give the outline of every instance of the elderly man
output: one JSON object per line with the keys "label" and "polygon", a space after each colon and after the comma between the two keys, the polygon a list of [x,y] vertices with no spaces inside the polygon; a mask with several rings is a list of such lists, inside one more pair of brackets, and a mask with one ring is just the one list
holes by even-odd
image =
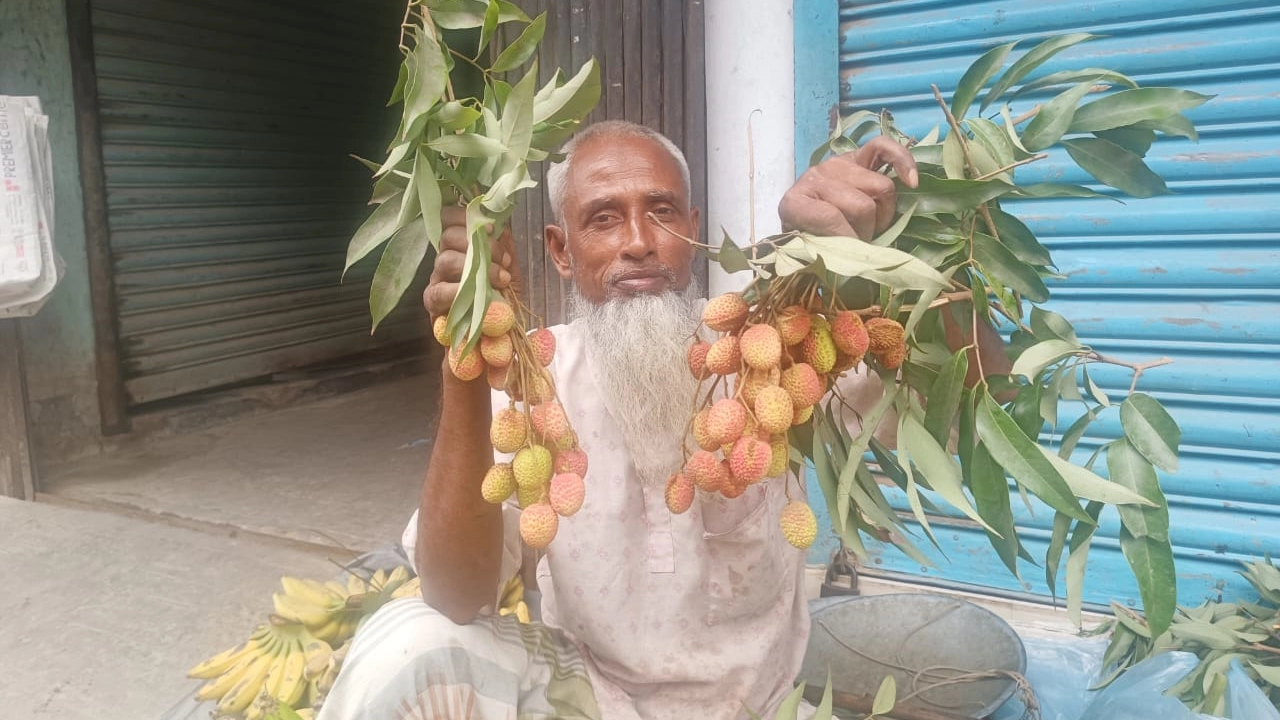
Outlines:
{"label": "elderly man", "polygon": [[[402,718],[695,718],[713,720],[746,717],[746,710],[769,714],[793,687],[810,630],[802,582],[805,554],[784,542],[776,520],[786,497],[778,480],[752,486],[738,499],[701,495],[688,513],[673,516],[664,504],[664,482],[681,464],[682,435],[696,383],[685,367],[685,350],[699,323],[701,292],[691,271],[696,249],[679,236],[697,239],[699,210],[691,205],[689,174],[683,155],[666,137],[634,123],[604,122],[584,129],[564,147],[565,160],[549,169],[547,184],[557,223],[544,229],[548,252],[560,275],[571,282],[571,324],[554,328],[558,350],[551,368],[560,397],[590,459],[583,510],[561,522],[557,537],[541,557],[522,557],[514,513],[483,501],[478,487],[493,458],[488,432],[492,408],[507,404],[481,380],[463,383],[445,368],[439,431],[416,515],[405,535],[422,579],[423,597],[392,602],[363,627],[321,714],[322,720]],[[909,186],[916,182],[915,164],[903,146],[879,138],[853,153],[830,159],[804,174],[779,205],[785,226],[826,234],[868,238],[891,223],[895,206],[894,183],[877,169],[889,164]],[[447,312],[458,287],[466,245],[461,211],[447,213],[442,245],[424,301],[432,316]],[[541,592],[541,623],[522,625],[492,612],[501,582],[523,568]],[[516,281],[509,233],[496,241],[491,278],[499,288]],[[858,375],[865,401],[875,402],[880,386]]]}

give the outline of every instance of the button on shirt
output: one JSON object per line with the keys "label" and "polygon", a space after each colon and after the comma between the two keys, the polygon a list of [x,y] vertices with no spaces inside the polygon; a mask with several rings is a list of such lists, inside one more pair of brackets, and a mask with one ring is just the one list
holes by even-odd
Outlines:
{"label": "button on shirt", "polygon": [[[700,493],[688,512],[675,516],[665,506],[664,487],[644,485],[635,472],[620,431],[600,391],[579,324],[552,327],[558,343],[551,368],[562,403],[589,459],[585,501],[579,513],[560,520],[556,537],[537,562],[536,571],[543,621],[567,633],[583,655],[604,720],[675,719],[725,720],[749,717],[743,708],[768,716],[793,686],[810,633],[803,583],[805,552],[790,546],[781,535],[778,516],[787,501],[786,486],[794,499],[804,495],[795,478],[774,478],[752,486],[738,499]],[[504,510],[505,543],[502,578],[518,570],[521,554],[515,506]],[[404,536],[411,556],[417,523],[411,521]],[[508,405],[506,394],[495,394],[495,409]]]}

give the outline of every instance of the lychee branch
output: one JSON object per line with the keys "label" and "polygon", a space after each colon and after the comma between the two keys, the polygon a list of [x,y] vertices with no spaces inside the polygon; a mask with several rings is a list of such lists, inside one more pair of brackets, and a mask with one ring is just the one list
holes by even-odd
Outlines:
{"label": "lychee branch", "polygon": [[1139,379],[1144,372],[1149,369],[1173,363],[1173,359],[1166,356],[1143,363],[1133,363],[1099,353],[1091,350],[1085,357],[1090,360],[1130,368],[1134,373],[1129,390],[1130,395],[1134,394]]}

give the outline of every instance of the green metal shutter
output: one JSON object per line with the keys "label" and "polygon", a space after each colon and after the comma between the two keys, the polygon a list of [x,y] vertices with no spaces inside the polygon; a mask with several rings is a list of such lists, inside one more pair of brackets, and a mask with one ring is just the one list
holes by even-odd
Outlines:
{"label": "green metal shutter", "polygon": [[93,0],[92,25],[118,327],[127,394],[135,405],[353,354],[378,346],[423,336],[426,322],[412,295],[371,339],[366,297],[372,266],[357,268],[340,284],[346,242],[367,213],[368,174],[349,154],[378,158],[395,120],[383,106],[399,60],[395,45],[402,8],[393,3],[254,2],[245,0],[198,4],[169,0]]}
{"label": "green metal shutter", "polygon": [[[1073,320],[1083,340],[1105,353],[1136,360],[1169,355],[1176,363],[1146,372],[1139,387],[1159,397],[1184,430],[1179,473],[1161,477],[1169,497],[1181,600],[1192,605],[1208,597],[1249,595],[1248,586],[1235,574],[1241,560],[1280,552],[1280,195],[1280,29],[1280,9],[1271,1],[1134,3],[1123,0],[1091,2],[852,2],[841,0],[841,98],[843,110],[891,108],[898,125],[920,137],[942,119],[929,87],[936,82],[947,97],[969,62],[994,45],[1023,37],[1022,51],[1044,36],[1082,30],[1107,36],[1068,51],[1035,76],[1070,67],[1107,66],[1132,75],[1145,85],[1174,85],[1218,96],[1189,114],[1202,132],[1200,143],[1161,138],[1147,155],[1150,165],[1168,180],[1172,195],[1148,200],[1023,202],[1011,206],[1052,249],[1067,280],[1056,283],[1050,307]],[[950,557],[934,554],[938,567],[920,568],[891,547],[875,547],[874,568],[896,575],[998,591],[1048,595],[1043,569],[1024,564],[1021,582],[1010,575],[972,524],[949,517],[933,526]],[[1136,589],[1115,541],[1119,523],[1106,515],[1091,552],[1085,600],[1137,602]],[[1021,170],[1025,178],[1094,184],[1056,151],[1048,161]],[[1042,559],[1052,516],[1043,506],[1033,515],[1020,509],[1019,523],[1037,557]],[[1093,378],[1115,395],[1128,390],[1128,371],[1098,370]],[[1119,427],[1114,417],[1082,446],[1081,460]]]}

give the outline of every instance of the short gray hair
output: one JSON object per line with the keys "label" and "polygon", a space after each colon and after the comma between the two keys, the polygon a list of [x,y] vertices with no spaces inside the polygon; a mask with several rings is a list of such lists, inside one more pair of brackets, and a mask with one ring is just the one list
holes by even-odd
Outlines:
{"label": "short gray hair", "polygon": [[578,132],[561,148],[562,160],[549,166],[546,172],[546,184],[550,203],[556,222],[563,226],[563,209],[567,187],[567,180],[578,145],[595,137],[633,137],[651,140],[661,145],[677,163],[681,173],[686,200],[692,202],[691,176],[687,161],[681,150],[665,135],[646,126],[625,120],[608,120],[589,125]]}

